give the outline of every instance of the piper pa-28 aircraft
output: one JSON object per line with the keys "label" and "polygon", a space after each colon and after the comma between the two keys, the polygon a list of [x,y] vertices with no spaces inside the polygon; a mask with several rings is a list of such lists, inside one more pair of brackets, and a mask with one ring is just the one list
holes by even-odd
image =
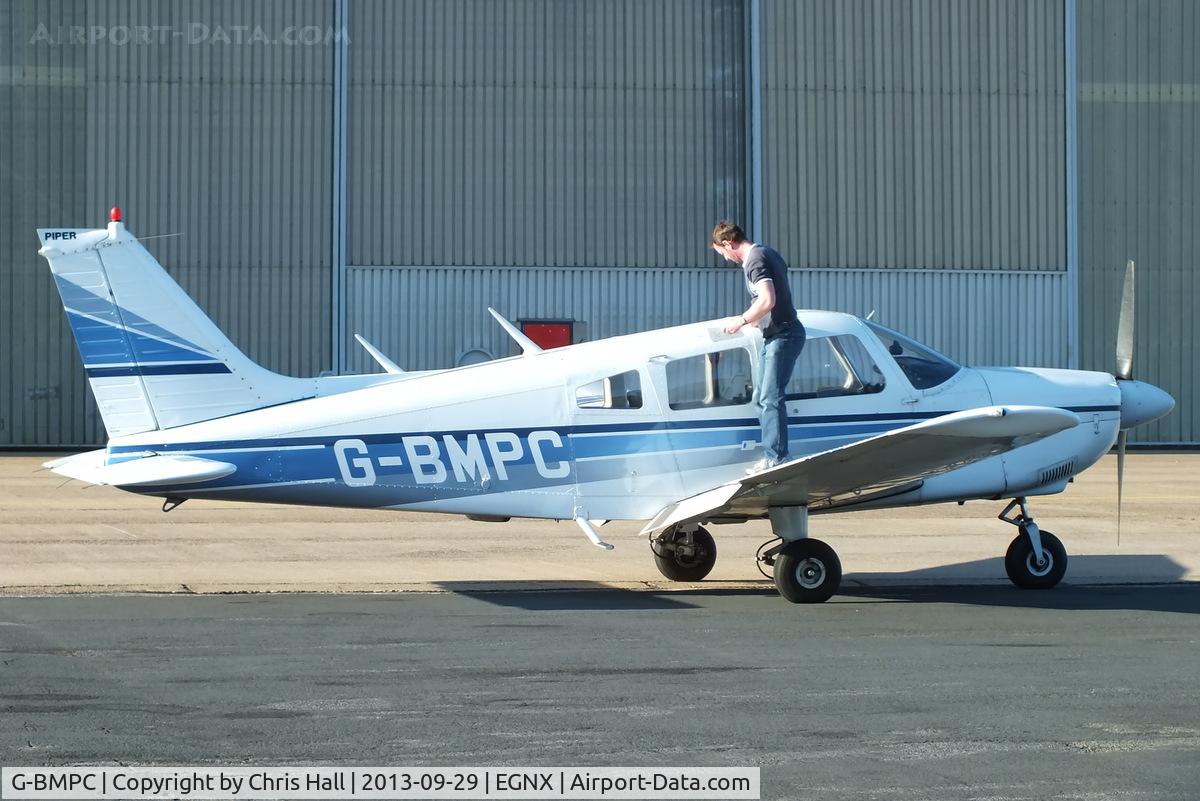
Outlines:
{"label": "piper pa-28 aircraft", "polygon": [[809,337],[788,388],[789,439],[793,460],[761,472],[746,472],[761,456],[761,435],[752,393],[760,334],[752,329],[726,335],[719,320],[542,350],[496,312],[491,312],[521,347],[522,355],[443,371],[405,372],[360,338],[386,372],[363,376],[292,378],[268,372],[241,353],[126,229],[116,208],[106,229],[39,229],[40,254],[49,261],[109,438],[107,448],[48,462],[47,467],[66,477],[164,498],[164,512],[192,498],[428,511],[501,522],[514,517],[574,520],[594,545],[610,549],[595,529],[604,520],[643,520],[658,569],[670,580],[701,581],[715,565],[716,545],[706,526],[768,517],[779,542],[760,553],[782,595],[791,602],[822,602],[838,591],[842,570],[834,549],[809,535],[809,514],[980,499],[1013,499],[999,518],[1019,528],[1004,561],[1009,578],[1021,588],[1053,588],[1066,572],[1067,554],[1059,539],[1036,525],[1026,498],[1060,492],[1118,441],[1122,457],[1126,430],[1169,413],[1175,401],[1159,388],[1131,379],[1133,269],[1127,273],[1115,374],[1051,369],[964,367],[900,333],[845,313],[799,311]]}

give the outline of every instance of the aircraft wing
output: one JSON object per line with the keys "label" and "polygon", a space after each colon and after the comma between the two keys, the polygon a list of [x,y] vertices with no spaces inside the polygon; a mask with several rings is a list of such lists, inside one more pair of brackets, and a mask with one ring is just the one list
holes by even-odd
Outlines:
{"label": "aircraft wing", "polygon": [[653,535],[672,526],[718,517],[737,518],[762,517],[771,506],[817,506],[859,502],[919,486],[921,481],[1033,442],[1078,425],[1077,415],[1062,409],[1032,406],[990,406],[948,414],[827,451],[800,458],[714,488],[663,508],[641,533]]}

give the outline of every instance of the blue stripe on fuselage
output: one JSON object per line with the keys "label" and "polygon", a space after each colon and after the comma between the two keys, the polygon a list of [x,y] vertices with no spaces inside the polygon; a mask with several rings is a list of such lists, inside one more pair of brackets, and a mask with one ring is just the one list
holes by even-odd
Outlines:
{"label": "blue stripe on fuselage", "polygon": [[[438,438],[448,435],[461,440],[472,434],[482,437],[489,432],[512,432],[525,439],[533,431],[553,431],[563,436],[614,433],[664,434],[670,432],[722,428],[759,429],[758,418],[731,418],[718,420],[636,422],[616,424],[586,424],[570,426],[544,426],[517,428],[465,429],[436,432],[423,431],[379,434],[350,434],[244,440],[218,440],[183,443],[167,443],[121,446],[110,446],[109,453],[156,451],[199,451],[221,449],[280,447],[307,445],[331,445],[338,440],[350,438],[361,440],[369,445],[393,443],[405,436],[417,436],[426,435]],[[913,422],[941,416],[950,412],[918,413],[789,417],[789,426],[850,422],[880,422],[884,421]]]}
{"label": "blue stripe on fuselage", "polygon": [[[172,445],[118,446],[110,449],[110,464],[143,457],[147,452],[193,453],[236,465],[236,471],[227,477],[179,489],[182,495],[213,492],[248,493],[240,497],[253,498],[255,492],[277,499],[283,491],[291,502],[307,502],[324,491],[312,484],[331,481],[330,486],[353,486],[362,505],[392,505],[429,500],[527,490],[562,491],[580,479],[581,459],[590,459],[603,476],[612,471],[603,465],[667,450],[679,455],[716,448],[736,449],[747,441],[758,442],[762,436],[755,419],[713,421],[601,425],[535,429],[300,438]],[[789,426],[789,437],[798,455],[815,450],[804,446],[805,440],[822,440],[816,451],[910,424],[920,417],[909,414],[898,419],[846,424],[819,422]],[[519,441],[520,455],[512,454],[500,465],[487,443],[487,434],[515,434]],[[473,440],[477,450],[472,469],[464,469],[461,483],[453,466],[456,460],[464,468],[463,459],[451,457],[446,439],[457,442],[459,454],[469,450],[468,443]],[[675,469],[673,461],[659,460],[641,465],[645,476]],[[728,459],[732,465],[750,459],[754,451],[739,450]],[[546,439],[550,431],[557,435],[562,446]],[[170,493],[169,487],[155,487],[153,494]],[[596,480],[596,467],[590,467],[588,480]],[[415,443],[424,459],[412,457]],[[485,472],[490,480],[480,481]]]}
{"label": "blue stripe on fuselage", "polygon": [[[430,433],[352,435],[145,445],[111,446],[109,463],[139,458],[148,452],[195,453],[235,464],[238,470],[225,478],[178,490],[181,494],[329,481],[354,486],[349,479],[367,475],[365,465],[370,465],[372,484],[362,492],[381,499],[379,505],[449,496],[480,495],[531,489],[547,490],[576,482],[581,459],[595,459],[600,466],[610,459],[670,451],[680,454],[714,448],[730,448],[762,438],[757,419],[738,418],[721,420],[582,425],[550,428],[497,429]],[[945,413],[892,413],[789,418],[789,437],[797,456],[904,427]],[[458,482],[446,439],[455,440],[461,453],[475,439],[491,481],[480,484],[481,473],[464,472],[465,481]],[[488,434],[512,434],[519,438],[521,454],[504,463],[502,472],[486,443]],[[426,461],[421,477],[437,473],[436,461],[444,472],[442,479],[422,481],[415,476],[411,449],[417,440]],[[558,434],[562,446],[535,437],[543,464],[537,465],[529,435],[535,432]],[[1114,411],[1119,407],[1079,407],[1071,411]],[[568,475],[549,475],[561,464],[570,464]],[[743,451],[740,459],[732,455],[731,464],[748,460],[752,451]],[[343,442],[340,462],[334,445]],[[153,494],[167,494],[168,488],[156,487]],[[390,491],[403,500],[384,499]]]}
{"label": "blue stripe on fuselage", "polygon": [[[729,428],[759,430],[758,418],[728,418],[709,420],[640,422],[528,427],[522,428],[466,429],[437,432],[422,431],[403,433],[326,435],[243,440],[225,440],[109,446],[109,454],[176,451],[177,452],[261,448],[285,448],[306,445],[330,445],[341,439],[358,439],[369,445],[395,443],[405,436],[432,436],[439,440],[447,434],[461,441],[472,434],[481,437],[490,432],[512,432],[524,439],[534,431],[552,431],[564,436],[571,436],[577,444],[579,435],[614,433],[638,433],[652,435],[701,429]],[[793,416],[788,418],[789,427],[842,423],[913,423],[950,414],[957,410],[948,411],[811,416]],[[1120,411],[1119,405],[1103,406],[1063,407],[1066,411],[1077,412]],[[887,426],[884,431],[898,426]]]}

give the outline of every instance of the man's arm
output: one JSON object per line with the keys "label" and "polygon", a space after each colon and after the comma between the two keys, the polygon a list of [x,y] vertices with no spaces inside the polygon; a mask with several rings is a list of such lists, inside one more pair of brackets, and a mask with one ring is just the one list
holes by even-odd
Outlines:
{"label": "man's arm", "polygon": [[746,325],[752,324],[766,315],[773,309],[776,299],[773,281],[769,279],[763,279],[755,285],[758,293],[754,301],[746,312],[740,316],[729,320],[724,329],[725,333],[734,334]]}

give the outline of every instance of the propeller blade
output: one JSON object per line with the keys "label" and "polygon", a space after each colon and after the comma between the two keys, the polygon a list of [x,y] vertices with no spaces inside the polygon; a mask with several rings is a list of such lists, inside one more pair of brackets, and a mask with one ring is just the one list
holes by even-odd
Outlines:
{"label": "propeller blade", "polygon": [[1114,374],[1117,379],[1130,379],[1132,375],[1135,301],[1134,287],[1135,279],[1135,262],[1131,259],[1127,264],[1127,268],[1124,283],[1118,328],[1116,348],[1116,369]]}
{"label": "propeller blade", "polygon": [[1123,484],[1126,450],[1127,434],[1127,430],[1121,430],[1118,435],[1117,444],[1117,481],[1118,499],[1117,522],[1117,545],[1120,546],[1123,497]]}

